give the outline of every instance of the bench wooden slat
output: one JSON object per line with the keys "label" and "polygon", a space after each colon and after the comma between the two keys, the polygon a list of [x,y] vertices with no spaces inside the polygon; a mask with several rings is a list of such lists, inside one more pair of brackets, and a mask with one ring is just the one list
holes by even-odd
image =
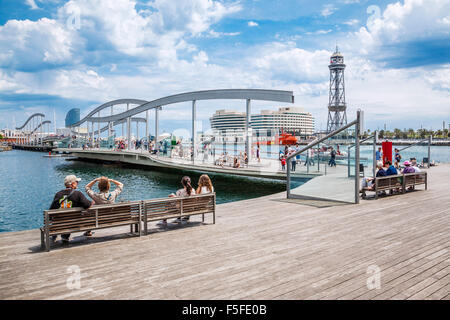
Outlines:
{"label": "bench wooden slat", "polygon": [[419,185],[425,185],[425,191],[427,188],[427,172],[417,172],[415,173],[403,174],[388,176],[380,177],[376,177],[374,180],[373,188],[362,188],[361,191],[365,198],[365,191],[370,191],[375,192],[375,199],[378,199],[378,192],[383,191],[395,189],[401,189],[403,194],[407,191],[405,187],[409,187]]}
{"label": "bench wooden slat", "polygon": [[126,225],[136,226],[136,231],[141,235],[142,227],[143,223],[146,235],[148,229],[147,222],[193,215],[203,215],[204,222],[204,214],[213,213],[213,223],[215,223],[215,193],[204,195],[196,195],[189,197],[179,197],[155,199],[144,201],[137,201],[104,205],[96,205],[86,210],[82,208],[75,208],[48,210],[44,211],[44,225],[41,229],[41,245],[50,251],[50,236],[69,233],[108,228]]}

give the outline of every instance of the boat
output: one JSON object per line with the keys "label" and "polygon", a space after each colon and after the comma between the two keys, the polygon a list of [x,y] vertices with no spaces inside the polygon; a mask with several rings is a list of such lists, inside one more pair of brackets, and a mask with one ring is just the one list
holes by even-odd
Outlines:
{"label": "boat", "polygon": [[56,155],[45,155],[42,157],[50,158],[59,157],[63,157],[59,154],[54,154]]}
{"label": "boat", "polygon": [[277,145],[275,144],[282,145],[294,145],[298,143],[298,139],[294,136],[292,134],[284,133],[284,132],[276,138],[269,140],[265,140],[261,141],[259,140],[252,143],[256,145],[258,144],[263,145]]}

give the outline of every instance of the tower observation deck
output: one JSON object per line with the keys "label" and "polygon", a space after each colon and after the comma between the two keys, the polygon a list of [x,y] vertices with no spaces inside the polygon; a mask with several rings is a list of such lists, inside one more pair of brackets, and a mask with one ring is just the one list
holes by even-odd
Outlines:
{"label": "tower observation deck", "polygon": [[346,66],[344,63],[344,59],[343,55],[339,51],[337,46],[336,50],[331,57],[329,66],[330,74],[330,79],[329,100],[328,111],[327,132],[332,132],[347,124],[345,94],[344,71]]}

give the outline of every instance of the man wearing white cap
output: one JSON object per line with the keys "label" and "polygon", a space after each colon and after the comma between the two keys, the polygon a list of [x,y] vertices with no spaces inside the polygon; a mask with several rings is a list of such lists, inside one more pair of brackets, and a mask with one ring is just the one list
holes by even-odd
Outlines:
{"label": "man wearing white cap", "polygon": [[[83,193],[77,190],[78,183],[82,178],[78,178],[74,175],[69,175],[65,177],[64,182],[66,188],[56,193],[53,201],[50,207],[50,210],[55,209],[63,208],[84,207],[82,208],[87,209],[95,203],[90,201],[83,195]],[[68,243],[69,241],[70,234],[62,234],[61,236],[63,243]],[[51,240],[56,241],[56,236],[53,236]]]}

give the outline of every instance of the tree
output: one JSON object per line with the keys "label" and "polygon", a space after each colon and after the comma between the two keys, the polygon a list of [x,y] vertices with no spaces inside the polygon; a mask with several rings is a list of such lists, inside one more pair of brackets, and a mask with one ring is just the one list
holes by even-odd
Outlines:
{"label": "tree", "polygon": [[1,133],[0,135],[0,139],[4,139],[4,137]]}
{"label": "tree", "polygon": [[400,139],[401,137],[402,131],[400,129],[396,128],[394,130],[394,136],[396,139]]}

